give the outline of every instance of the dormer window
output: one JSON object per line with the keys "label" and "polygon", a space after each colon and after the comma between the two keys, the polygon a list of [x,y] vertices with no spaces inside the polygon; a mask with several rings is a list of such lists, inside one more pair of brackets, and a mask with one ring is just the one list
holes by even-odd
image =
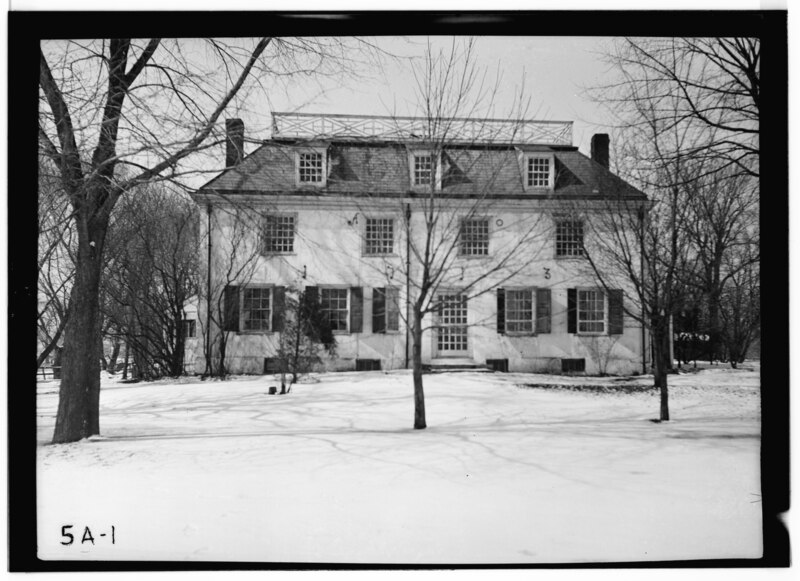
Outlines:
{"label": "dormer window", "polygon": [[417,150],[409,153],[410,180],[413,189],[420,190],[428,190],[432,185],[435,190],[441,189],[441,156],[430,151],[424,150]]}
{"label": "dormer window", "polygon": [[552,189],[554,185],[554,160],[552,155],[541,155],[529,154],[525,156],[524,169],[524,179],[525,189]]}
{"label": "dormer window", "polygon": [[424,185],[429,185],[432,183],[433,167],[433,159],[432,155],[414,155],[414,173],[413,177],[415,186]]}
{"label": "dormer window", "polygon": [[296,181],[298,186],[324,186],[326,182],[327,170],[327,166],[326,153],[324,149],[316,149],[314,150],[301,150],[296,153]]}

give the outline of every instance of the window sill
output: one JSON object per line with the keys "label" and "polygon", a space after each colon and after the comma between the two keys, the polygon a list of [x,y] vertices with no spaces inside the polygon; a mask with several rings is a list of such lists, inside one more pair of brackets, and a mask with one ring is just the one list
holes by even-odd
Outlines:
{"label": "window sill", "polygon": [[269,258],[287,256],[297,256],[297,252],[294,251],[290,252],[262,252],[261,255],[264,258]]}
{"label": "window sill", "polygon": [[474,254],[460,254],[456,257],[459,259],[472,260],[491,259],[491,255],[489,254],[480,255]]}
{"label": "window sill", "polygon": [[367,258],[395,258],[399,256],[397,253],[391,252],[393,253],[362,253],[362,257]]}
{"label": "window sill", "polygon": [[509,337],[533,337],[537,336],[537,333],[533,332],[508,332],[508,331],[503,334]]}
{"label": "window sill", "polygon": [[608,336],[608,334],[604,331],[602,332],[582,332],[574,333],[579,336],[595,337],[604,336]]}
{"label": "window sill", "polygon": [[554,255],[554,259],[558,261],[581,261],[586,259],[586,255],[584,254],[582,255]]}
{"label": "window sill", "polygon": [[236,332],[239,335],[264,335],[276,333],[275,331],[269,330],[245,330]]}

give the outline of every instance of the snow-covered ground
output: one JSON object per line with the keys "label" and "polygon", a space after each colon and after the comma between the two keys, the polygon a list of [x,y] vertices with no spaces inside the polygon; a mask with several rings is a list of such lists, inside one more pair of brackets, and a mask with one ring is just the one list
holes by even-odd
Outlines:
{"label": "snow-covered ground", "polygon": [[[428,430],[413,431],[412,379],[409,372],[338,373],[315,376],[285,396],[267,395],[272,377],[239,377],[224,382],[187,379],[152,383],[124,384],[105,378],[101,398],[101,436],[69,445],[50,445],[57,401],[57,382],[39,382],[38,510],[39,556],[44,559],[199,560],[324,563],[516,563],[628,561],[715,558],[758,558],[762,553],[759,469],[760,417],[758,365],[749,363],[741,370],[718,367],[670,378],[672,422],[656,424],[659,399],[653,391],[626,393],[610,387],[651,382],[653,378],[568,378],[530,374],[450,373],[425,376]],[[606,385],[607,392],[549,388],[522,388],[521,384]]]}

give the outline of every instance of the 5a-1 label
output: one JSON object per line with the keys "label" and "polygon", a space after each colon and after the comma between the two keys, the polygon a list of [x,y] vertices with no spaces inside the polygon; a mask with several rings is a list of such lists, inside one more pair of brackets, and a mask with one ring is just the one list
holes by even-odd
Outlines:
{"label": "5a-1 label", "polygon": [[115,526],[110,524],[110,528],[96,528],[93,532],[90,527],[86,526],[82,528],[70,524],[61,526],[61,545],[68,546],[75,544],[80,545],[93,545],[105,543],[115,544]]}

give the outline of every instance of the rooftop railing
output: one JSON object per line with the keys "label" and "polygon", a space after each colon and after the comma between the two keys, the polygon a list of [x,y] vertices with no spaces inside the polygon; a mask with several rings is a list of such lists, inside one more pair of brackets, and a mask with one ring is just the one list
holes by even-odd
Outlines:
{"label": "rooftop railing", "polygon": [[273,112],[272,138],[307,139],[346,138],[385,141],[445,141],[449,143],[495,143],[529,145],[572,145],[572,121],[544,121],[515,119],[433,118],[327,114],[286,113]]}

